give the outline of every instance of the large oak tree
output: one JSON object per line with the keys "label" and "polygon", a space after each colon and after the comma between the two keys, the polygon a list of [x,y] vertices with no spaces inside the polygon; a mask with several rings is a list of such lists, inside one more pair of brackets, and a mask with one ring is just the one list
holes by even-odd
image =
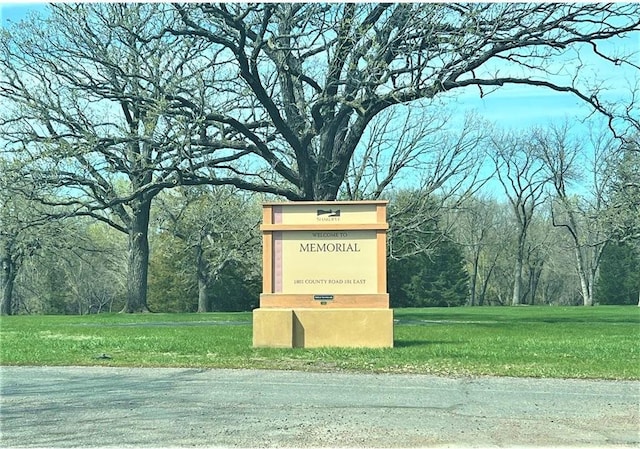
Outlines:
{"label": "large oak tree", "polygon": [[218,94],[202,101],[183,95],[172,98],[186,113],[203,120],[199,144],[214,144],[250,152],[252,163],[236,173],[228,172],[226,181],[242,188],[272,192],[294,200],[335,200],[349,168],[349,163],[372,119],[387,109],[404,104],[424,102],[427,108],[429,100],[448,96],[465,88],[476,89],[480,96],[506,85],[531,85],[571,94],[613,118],[600,96],[608,87],[596,79],[590,79],[584,63],[592,56],[609,63],[612,68],[632,62],[631,56],[608,55],[601,42],[636,31],[640,23],[640,4],[481,4],[446,3],[434,4],[349,3],[345,4],[300,3],[284,4],[175,4],[181,20],[167,28],[167,33],[177,36],[188,36],[211,44],[209,73],[205,84],[216,87]]}

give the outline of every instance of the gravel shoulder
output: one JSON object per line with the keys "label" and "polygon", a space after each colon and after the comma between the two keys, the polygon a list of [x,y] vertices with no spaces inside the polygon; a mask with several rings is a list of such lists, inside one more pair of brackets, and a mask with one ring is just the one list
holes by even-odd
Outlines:
{"label": "gravel shoulder", "polygon": [[5,367],[0,367],[0,418],[2,447],[378,447],[640,447],[640,382],[561,379],[532,379],[487,377],[451,378],[421,375],[330,373],[315,373],[291,371],[78,367]]}

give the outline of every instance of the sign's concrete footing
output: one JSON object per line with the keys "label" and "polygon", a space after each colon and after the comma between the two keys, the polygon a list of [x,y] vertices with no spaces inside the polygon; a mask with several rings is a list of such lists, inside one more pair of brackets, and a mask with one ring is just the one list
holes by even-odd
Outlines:
{"label": "sign's concrete footing", "polygon": [[365,308],[322,309],[308,308],[298,309],[256,309],[253,313],[253,347],[303,348],[328,347],[354,347],[387,348],[393,347],[393,309]]}

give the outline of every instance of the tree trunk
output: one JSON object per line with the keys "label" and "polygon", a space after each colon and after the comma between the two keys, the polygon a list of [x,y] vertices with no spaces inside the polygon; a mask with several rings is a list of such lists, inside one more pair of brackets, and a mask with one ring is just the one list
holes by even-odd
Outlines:
{"label": "tree trunk", "polygon": [[512,305],[519,305],[521,302],[522,276],[523,270],[524,248],[524,244],[526,237],[525,231],[521,230],[518,240],[518,245],[514,270],[514,279],[512,299]]}
{"label": "tree trunk", "polygon": [[495,254],[492,262],[483,279],[480,297],[478,303],[479,306],[483,306],[485,302],[486,295],[491,277],[496,266],[499,254]]}
{"label": "tree trunk", "polygon": [[476,248],[474,256],[472,273],[470,281],[470,306],[476,306],[476,292],[478,275],[479,253],[481,252]]}
{"label": "tree trunk", "polygon": [[208,302],[207,285],[205,281],[199,277],[198,280],[198,307],[197,312],[200,313],[209,312],[208,307]]}
{"label": "tree trunk", "polygon": [[196,245],[196,262],[198,286],[198,307],[197,312],[209,312],[209,304],[207,290],[209,273],[208,269],[208,265],[204,256],[204,251],[201,245]]}
{"label": "tree trunk", "polygon": [[542,272],[542,267],[535,267],[530,270],[530,286],[531,298],[530,305],[536,305],[536,299],[539,283]]}
{"label": "tree trunk", "polygon": [[123,312],[129,313],[144,312],[149,312],[147,304],[147,285],[149,254],[148,232],[151,199],[135,200],[132,205],[132,217],[129,229],[129,251],[127,285],[127,300]]}
{"label": "tree trunk", "polygon": [[14,263],[9,254],[8,254],[3,257],[2,262],[2,271],[0,280],[2,291],[2,302],[0,306],[0,315],[12,315],[13,311],[12,295],[16,276],[16,268]]}
{"label": "tree trunk", "polygon": [[573,230],[572,234],[574,237],[574,248],[576,260],[576,265],[579,275],[584,307],[585,306],[593,306],[593,291],[591,287],[592,284],[588,278],[589,277],[578,234],[577,220],[575,218],[573,212],[570,211],[569,216],[570,223]]}
{"label": "tree trunk", "polygon": [[583,259],[581,248],[576,244],[575,250],[575,254],[577,266],[577,269],[580,281],[582,297],[583,297],[583,305],[588,306],[592,306],[593,304],[592,290],[590,288],[591,284],[587,278],[587,273]]}
{"label": "tree trunk", "polygon": [[588,280],[589,284],[589,299],[588,304],[583,304],[585,305],[592,306],[595,304],[594,299],[595,285],[597,277],[597,272],[593,270],[589,272],[589,276]]}
{"label": "tree trunk", "polygon": [[521,288],[522,282],[522,273],[523,267],[522,260],[518,257],[515,264],[514,275],[514,282],[513,287],[512,302],[511,300],[512,305],[519,305],[520,303]]}

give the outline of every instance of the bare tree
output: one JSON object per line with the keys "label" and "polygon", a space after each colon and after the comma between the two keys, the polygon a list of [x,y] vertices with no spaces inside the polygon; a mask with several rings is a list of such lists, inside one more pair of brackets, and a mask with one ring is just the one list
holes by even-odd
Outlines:
{"label": "bare tree", "polygon": [[[394,106],[448,95],[469,87],[484,95],[504,85],[529,85],[572,94],[602,113],[609,114],[598,98],[605,86],[597,80],[586,79],[580,52],[589,52],[615,67],[629,62],[625,56],[608,56],[599,43],[637,30],[640,20],[640,4],[459,4],[451,3],[429,4],[341,4],[295,3],[291,4],[175,4],[181,20],[166,29],[174,36],[188,36],[210,43],[210,67],[205,86],[215,86],[219,94],[200,101],[183,94],[171,99],[181,105],[183,113],[202,118],[202,127],[198,142],[249,152],[253,163],[228,174],[226,181],[239,187],[275,193],[293,200],[330,200],[337,197],[360,141],[374,118]],[[378,167],[383,185],[402,167],[416,161],[415,151],[386,157],[387,168]],[[563,73],[557,73],[557,64],[563,64]]]}
{"label": "bare tree", "polygon": [[476,191],[486,179],[480,177],[484,156],[485,144],[491,128],[486,122],[473,114],[467,114],[461,123],[455,122],[451,112],[446,112],[444,107],[437,113],[418,106],[384,111],[374,118],[350,161],[341,196],[351,200],[366,199],[377,199],[395,186],[419,188],[423,195],[437,194],[450,199],[455,196],[463,198]]}
{"label": "bare tree", "polygon": [[490,176],[483,165],[486,152],[485,147],[491,127],[473,114],[467,114],[462,122],[453,121],[450,114],[427,115],[420,107],[405,107],[399,116],[392,110],[384,111],[373,119],[358,148],[351,159],[340,197],[352,200],[389,198],[393,203],[388,210],[389,231],[389,256],[393,259],[401,259],[423,253],[428,254],[448,235],[453,222],[446,219],[449,212],[459,207],[476,192]]}
{"label": "bare tree", "polygon": [[5,183],[6,178],[0,180],[0,263],[1,267],[0,280],[1,297],[0,314],[5,315],[13,315],[13,294],[16,277],[24,260],[35,252],[39,248],[38,235],[33,229],[35,224],[26,199],[12,193]]}
{"label": "bare tree", "polygon": [[46,185],[56,189],[55,195],[40,196],[40,201],[55,207],[57,216],[88,216],[103,222],[128,235],[129,247],[126,312],[146,311],[147,276],[149,255],[148,228],[152,200],[164,189],[184,184],[200,184],[203,180],[186,176],[202,171],[210,174],[212,166],[228,163],[243,154],[229,152],[213,146],[189,146],[190,135],[199,131],[196,123],[180,115],[170,98],[181,92],[199,92],[203,84],[202,73],[208,45],[204,41],[167,35],[160,39],[153,38],[175,19],[168,5],[148,4],[52,4],[48,19],[33,19],[4,33],[0,41],[0,96],[3,100],[3,110],[0,114],[0,129],[8,153],[20,156],[23,164],[18,173],[33,186]]}
{"label": "bare tree", "polygon": [[520,137],[513,134],[494,137],[493,157],[499,181],[503,188],[513,212],[518,233],[514,266],[514,280],[511,303],[516,306],[522,302],[522,289],[523,269],[528,240],[528,233],[533,220],[535,210],[544,202],[544,190],[547,178],[544,168],[537,158],[529,140],[526,136]]}
{"label": "bare tree", "polygon": [[[532,136],[532,141],[548,175],[553,188],[553,201],[551,207],[553,225],[564,229],[570,237],[571,247],[574,252],[576,271],[578,273],[584,305],[593,305],[593,293],[600,260],[605,246],[612,236],[610,231],[604,222],[605,197],[606,191],[611,182],[612,174],[607,162],[613,149],[617,145],[613,138],[602,133],[591,137],[593,156],[585,163],[581,158],[585,151],[583,143],[571,138],[568,126],[551,126],[544,130],[537,130]],[[579,197],[571,192],[571,184],[585,175],[587,175],[586,185],[588,193]]]}
{"label": "bare tree", "polygon": [[467,200],[453,212],[451,221],[453,233],[457,242],[465,249],[465,254],[470,280],[470,293],[469,306],[484,305],[487,291],[499,258],[503,255],[508,247],[506,243],[508,222],[504,217],[504,209],[496,200],[482,196],[476,195]]}
{"label": "bare tree", "polygon": [[45,248],[54,248],[60,243],[59,232],[62,225],[58,222],[48,219],[46,211],[31,200],[30,196],[21,187],[24,181],[14,176],[13,168],[20,165],[18,161],[11,161],[0,158],[0,292],[0,315],[12,315],[15,309],[13,300],[15,281],[24,262]]}
{"label": "bare tree", "polygon": [[[60,286],[61,290],[73,290],[76,295],[79,314],[89,309],[89,295],[81,294],[75,287],[84,282],[90,290],[96,291],[107,283],[99,285],[94,278],[83,277],[87,270],[95,272],[105,269],[105,257],[97,258],[107,253],[97,243],[89,238],[86,226],[81,226],[77,219],[52,219],[50,209],[32,198],[42,196],[45,192],[27,192],[25,181],[15,177],[15,172],[9,165],[20,165],[18,161],[10,162],[0,159],[0,207],[0,262],[2,269],[0,276],[1,305],[0,314],[9,315],[25,310],[25,300],[13,301],[20,298],[19,291],[24,289],[21,273],[24,269],[40,265],[48,259],[54,262],[45,267],[45,271],[64,273],[61,277],[74,276],[77,282]],[[40,291],[37,295],[40,302],[44,301],[49,292]],[[88,255],[93,256],[89,261]]]}
{"label": "bare tree", "polygon": [[524,263],[527,274],[526,279],[527,280],[526,287],[522,294],[524,302],[533,305],[541,302],[539,293],[544,273],[550,269],[553,253],[553,249],[558,246],[558,238],[557,233],[551,232],[552,227],[550,223],[551,218],[548,213],[537,214],[538,219],[533,221],[529,230]]}

